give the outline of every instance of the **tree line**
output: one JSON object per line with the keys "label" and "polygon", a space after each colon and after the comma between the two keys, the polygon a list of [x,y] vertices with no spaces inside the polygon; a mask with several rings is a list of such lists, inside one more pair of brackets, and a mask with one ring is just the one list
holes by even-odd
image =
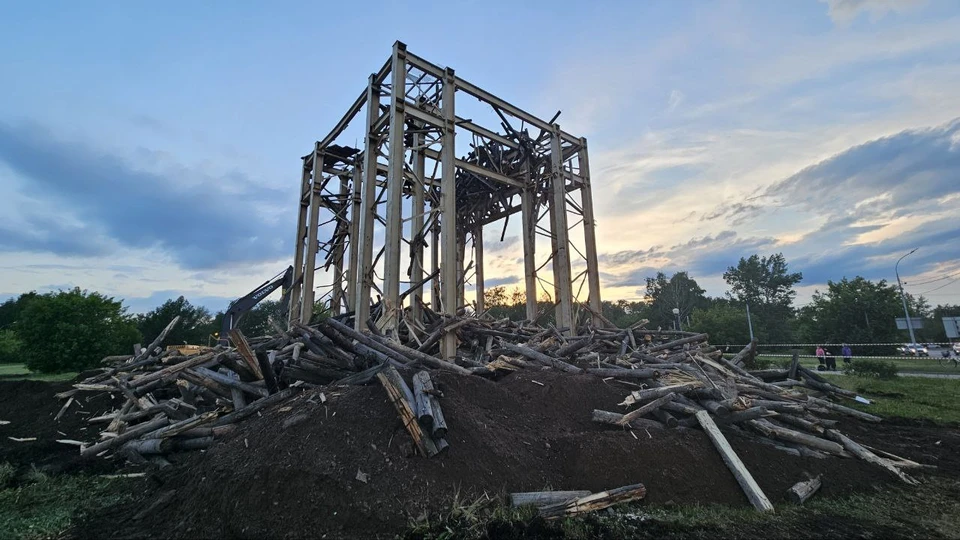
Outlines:
{"label": "tree line", "polygon": [[[602,301],[602,315],[619,327],[625,327],[644,319],[649,320],[648,328],[675,328],[679,318],[680,329],[708,333],[713,345],[742,345],[750,342],[750,330],[746,314],[749,307],[754,335],[762,349],[764,343],[815,343],[838,346],[843,343],[897,343],[909,340],[907,332],[896,329],[895,318],[904,316],[898,287],[884,280],[872,281],[859,276],[827,282],[826,289],[815,291],[809,304],[795,307],[796,287],[803,277],[801,272],[791,272],[784,256],[778,253],[768,256],[752,255],[727,268],[722,277],[730,289],[722,296],[710,297],[688,272],[680,271],[668,276],[662,272],[647,278],[643,298],[636,300]],[[932,308],[925,298],[907,294],[907,301],[912,317],[924,318],[924,327],[915,331],[920,343],[948,341],[940,317],[960,315],[960,305],[940,305]],[[493,317],[525,318],[524,295],[519,288],[509,291],[501,286],[485,291],[485,303]],[[895,352],[892,346],[859,347],[856,354],[891,354]]]}
{"label": "tree line", "polygon": [[[32,371],[45,372],[79,371],[96,366],[105,355],[132,353],[133,343],[146,343],[155,338],[174,317],[180,316],[181,320],[165,340],[167,344],[211,345],[216,343],[224,315],[223,311],[212,314],[206,307],[191,304],[184,296],[168,300],[150,312],[131,315],[121,300],[98,293],[75,288],[44,294],[29,292],[0,303],[0,363],[25,363]],[[264,300],[241,318],[239,328],[248,336],[271,334],[269,318],[281,322],[286,320],[287,314],[280,301]],[[320,316],[321,310],[318,305],[315,315]]]}

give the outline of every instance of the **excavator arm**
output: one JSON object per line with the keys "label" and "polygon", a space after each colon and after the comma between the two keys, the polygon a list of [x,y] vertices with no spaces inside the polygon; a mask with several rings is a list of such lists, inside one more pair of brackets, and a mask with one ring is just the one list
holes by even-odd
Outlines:
{"label": "excavator arm", "polygon": [[289,266],[282,275],[264,283],[246,295],[232,302],[224,314],[218,343],[229,345],[229,332],[238,326],[241,318],[249,311],[278,288],[282,288],[282,296],[281,301],[285,312],[289,305],[289,295],[293,279],[293,267]]}

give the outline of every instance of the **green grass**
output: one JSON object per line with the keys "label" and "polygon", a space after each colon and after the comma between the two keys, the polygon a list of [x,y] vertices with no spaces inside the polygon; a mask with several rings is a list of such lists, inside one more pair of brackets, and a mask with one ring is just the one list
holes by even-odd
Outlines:
{"label": "green grass", "polygon": [[25,475],[19,486],[0,489],[0,539],[29,539],[54,537],[67,528],[71,521],[85,514],[126,500],[127,496],[118,493],[116,482],[121,480],[78,475],[47,476],[38,472]]}
{"label": "green grass", "polygon": [[[955,367],[952,363],[945,366],[940,366],[936,357],[922,358],[899,358],[884,360],[895,364],[901,372],[936,373],[950,373],[960,375],[960,367]],[[762,354],[757,357],[764,362],[770,362],[774,367],[785,363],[789,364],[790,357],[763,355]],[[804,366],[811,369],[815,369],[819,362],[814,358],[801,358],[800,363]],[[842,370],[843,364],[842,358],[837,357],[837,368]]]}
{"label": "green grass", "polygon": [[77,372],[58,373],[52,374],[36,373],[29,370],[25,364],[0,364],[0,380],[12,381],[13,380],[32,380],[50,382],[56,382],[72,380],[77,376]]}
{"label": "green grass", "polygon": [[890,380],[845,376],[836,376],[829,379],[831,383],[875,399],[873,404],[865,405],[845,400],[843,404],[878,415],[930,420],[941,423],[960,421],[960,380],[950,379],[937,379],[910,377],[900,377]]}

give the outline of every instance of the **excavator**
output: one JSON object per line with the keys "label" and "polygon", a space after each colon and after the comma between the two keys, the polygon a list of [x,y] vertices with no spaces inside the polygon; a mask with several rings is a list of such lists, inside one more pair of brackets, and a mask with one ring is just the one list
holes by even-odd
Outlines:
{"label": "excavator", "polygon": [[229,332],[238,325],[242,317],[265,298],[282,286],[281,302],[285,311],[289,306],[289,294],[293,284],[293,266],[289,266],[283,273],[261,285],[246,295],[232,302],[227,309],[223,316],[221,330],[218,335],[218,344],[229,345]]}

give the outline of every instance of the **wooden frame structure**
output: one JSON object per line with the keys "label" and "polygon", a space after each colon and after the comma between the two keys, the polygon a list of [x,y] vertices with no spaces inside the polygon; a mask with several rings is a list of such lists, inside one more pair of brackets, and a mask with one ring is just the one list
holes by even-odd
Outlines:
{"label": "wooden frame structure", "polygon": [[[396,42],[389,60],[369,78],[367,86],[333,130],[303,158],[290,320],[308,322],[316,302],[315,277],[321,269],[331,284],[320,300],[333,312],[354,311],[357,330],[365,329],[372,314],[380,330],[395,337],[401,325],[418,321],[427,283],[432,310],[448,316],[466,308],[465,290],[471,278],[476,289],[475,313],[484,313],[484,227],[503,222],[502,242],[510,216],[520,214],[527,318],[534,321],[543,314],[538,305],[538,291],[546,292],[555,306],[557,327],[574,334],[579,322],[591,318],[599,325],[600,293],[592,197],[586,140],[564,132],[554,119],[546,122],[458,77],[452,68],[441,68],[407,51],[404,43]],[[463,97],[471,97],[498,117],[500,125],[492,128],[457,115],[456,102]],[[365,110],[362,148],[352,148],[334,143]],[[441,348],[444,359],[454,359],[457,345],[454,333],[444,335]],[[537,254],[537,238],[549,238],[549,252]],[[370,311],[373,292],[380,296],[375,314]],[[323,242],[317,238],[321,229],[333,231]],[[544,280],[548,263],[553,279]],[[458,144],[466,153],[457,157]],[[470,238],[474,249],[465,249]]]}

